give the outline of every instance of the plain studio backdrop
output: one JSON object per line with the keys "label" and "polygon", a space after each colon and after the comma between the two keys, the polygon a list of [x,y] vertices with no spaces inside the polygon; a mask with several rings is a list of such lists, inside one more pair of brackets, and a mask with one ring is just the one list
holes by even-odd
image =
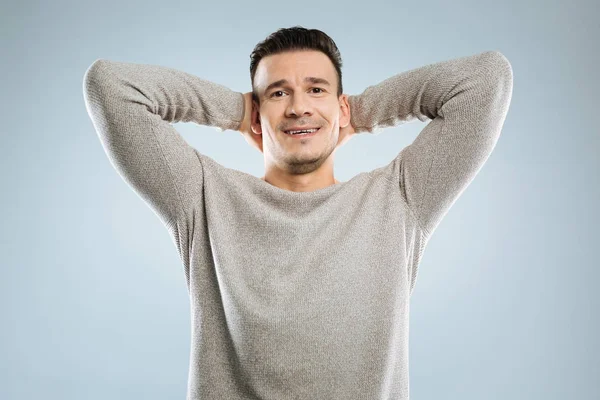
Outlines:
{"label": "plain studio backdrop", "polygon": [[[355,94],[395,74],[427,64],[498,49],[511,63],[514,75],[513,97],[500,139],[484,167],[442,221],[425,250],[411,302],[410,321],[410,399],[599,399],[599,267],[598,256],[600,138],[598,124],[599,7],[597,2],[521,1],[339,2],[121,1],[3,2],[0,15],[2,54],[2,197],[0,296],[0,399],[176,399],[185,397],[190,351],[190,305],[181,261],[164,225],[112,168],[85,108],[82,88],[85,71],[97,58],[174,67],[241,92],[250,91],[249,56],[255,45],[277,29],[296,25],[319,29],[331,36],[342,52],[344,93]],[[389,163],[428,123],[417,120],[372,134],[356,135],[336,154],[336,178],[341,181]],[[239,132],[185,123],[173,125],[192,146],[227,167],[261,177],[264,170],[262,154],[250,146]]]}

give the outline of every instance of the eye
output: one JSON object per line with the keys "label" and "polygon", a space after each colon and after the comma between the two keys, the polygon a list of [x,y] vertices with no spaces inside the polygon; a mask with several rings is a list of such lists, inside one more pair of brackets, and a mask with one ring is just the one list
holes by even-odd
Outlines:
{"label": "eye", "polygon": [[[310,89],[313,90],[317,90],[321,91],[316,93],[318,94],[321,94],[325,92],[324,89],[318,87],[314,87]],[[269,96],[272,97],[279,97],[281,96],[276,96],[277,93],[283,93],[283,91],[281,90],[279,90],[274,92]]]}

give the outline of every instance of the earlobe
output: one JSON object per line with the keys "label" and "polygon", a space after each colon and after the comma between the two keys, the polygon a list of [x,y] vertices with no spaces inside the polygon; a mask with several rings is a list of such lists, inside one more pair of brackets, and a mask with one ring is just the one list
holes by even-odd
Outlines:
{"label": "earlobe", "polygon": [[261,122],[260,121],[260,116],[256,102],[253,101],[252,117],[251,128],[254,133],[258,135],[258,134],[262,134]]}
{"label": "earlobe", "polygon": [[344,124],[343,127],[347,126],[350,122],[351,120],[350,109],[348,100],[348,96],[345,94],[341,97],[340,104],[340,109],[341,113],[340,122]]}

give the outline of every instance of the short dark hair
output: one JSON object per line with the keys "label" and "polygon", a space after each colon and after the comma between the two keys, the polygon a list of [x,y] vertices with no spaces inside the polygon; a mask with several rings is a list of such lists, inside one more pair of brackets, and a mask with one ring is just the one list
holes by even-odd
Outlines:
{"label": "short dark hair", "polygon": [[259,96],[255,89],[254,81],[256,70],[261,59],[266,56],[278,54],[288,51],[301,50],[315,50],[320,51],[327,55],[333,64],[338,76],[338,84],[337,97],[341,96],[343,92],[342,77],[342,59],[338,48],[333,40],[325,33],[317,29],[308,29],[301,26],[296,26],[288,28],[282,28],[271,34],[264,40],[257,44],[251,54],[250,70],[253,98],[260,105]]}

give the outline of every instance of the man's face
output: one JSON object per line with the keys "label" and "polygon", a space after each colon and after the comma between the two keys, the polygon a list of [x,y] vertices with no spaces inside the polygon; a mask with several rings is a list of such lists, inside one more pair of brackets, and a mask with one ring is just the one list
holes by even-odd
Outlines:
{"label": "man's face", "polygon": [[[262,134],[263,151],[266,161],[273,163],[279,168],[293,174],[298,174],[311,172],[319,168],[335,150],[338,140],[341,115],[349,121],[349,111],[342,115],[342,106],[348,107],[347,95],[337,96],[338,85],[336,72],[332,62],[325,54],[319,51],[305,50],[307,51],[293,51],[265,57],[260,62],[255,73],[255,85],[260,101],[260,106],[254,103],[252,122],[252,130]],[[292,136],[284,132],[294,127],[319,127],[319,131],[310,137]],[[311,81],[304,79],[309,77],[319,79]],[[288,81],[275,83],[282,80]]]}

